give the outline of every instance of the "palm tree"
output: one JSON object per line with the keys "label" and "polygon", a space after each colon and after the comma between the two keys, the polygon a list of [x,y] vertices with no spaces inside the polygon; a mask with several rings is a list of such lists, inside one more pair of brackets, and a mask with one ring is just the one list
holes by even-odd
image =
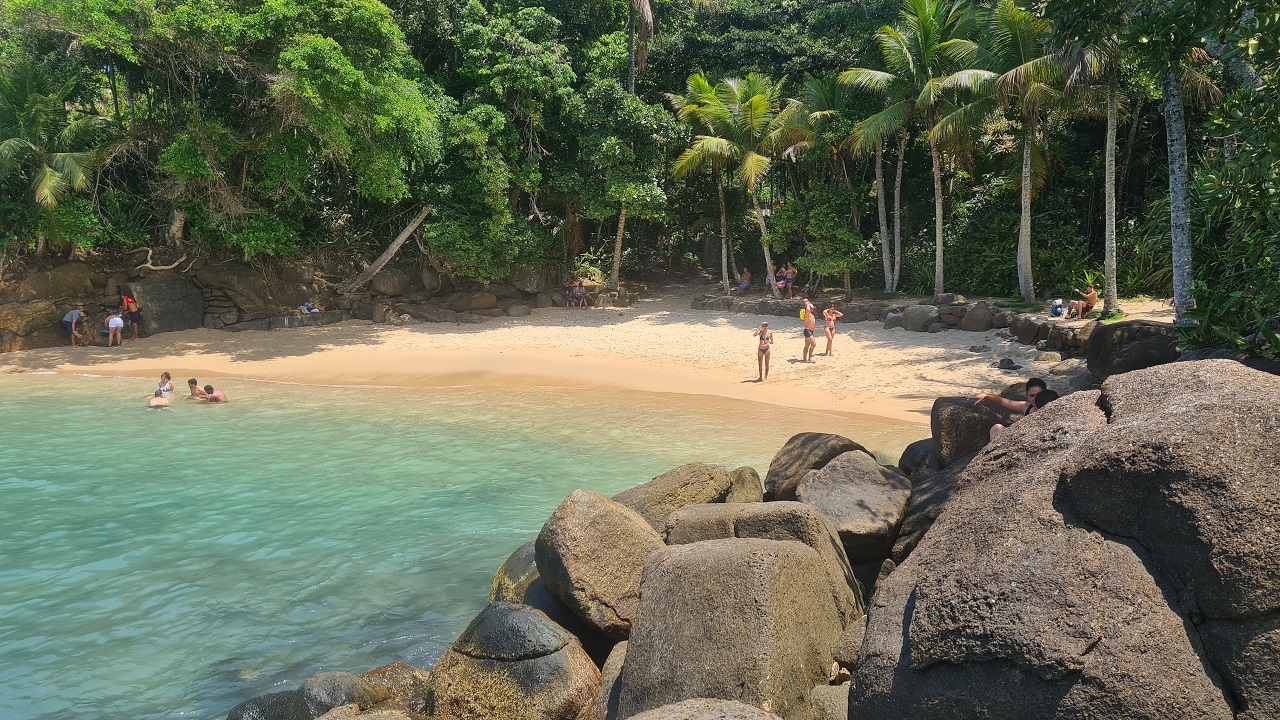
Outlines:
{"label": "palm tree", "polygon": [[768,242],[767,229],[758,198],[758,183],[770,170],[773,152],[781,143],[790,114],[780,108],[780,90],[782,82],[774,83],[767,76],[751,73],[745,79],[731,78],[722,80],[712,88],[704,76],[699,72],[689,79],[689,94],[682,98],[670,97],[682,121],[695,121],[706,133],[697,136],[692,146],[684,151],[673,164],[672,175],[682,177],[706,167],[716,173],[722,208],[722,275],[728,280],[723,268],[727,251],[727,226],[723,214],[723,184],[720,170],[735,165],[752,201],[761,233],[761,242],[766,264],[767,279],[776,298],[780,295],[773,282],[774,268]]}
{"label": "palm tree", "polygon": [[[656,28],[651,0],[629,0],[628,33],[628,66],[627,91],[634,95],[637,70],[643,70],[646,65],[648,44],[654,36]],[[695,0],[698,5],[708,7],[714,4],[716,0]]]}
{"label": "palm tree", "polygon": [[[95,142],[100,131],[110,121],[100,116],[75,114],[67,110],[67,99],[71,92],[71,85],[56,86],[51,78],[29,60],[14,66],[11,71],[0,76],[0,181],[18,177],[31,201],[49,218],[67,193],[83,191],[90,186],[90,172],[101,152]],[[42,229],[37,236],[37,255],[46,253],[46,234]]]}
{"label": "palm tree", "polygon": [[[715,176],[720,213],[721,243],[721,260],[722,282],[724,292],[729,293],[728,268],[729,245],[727,211],[724,184],[724,170],[729,165],[731,158],[728,154],[707,152],[697,168],[690,167],[677,170],[673,168],[673,176],[683,177],[699,169],[707,169]],[[688,78],[685,96],[667,94],[667,98],[676,110],[680,120],[696,125],[710,132],[710,128],[703,123],[701,115],[703,108],[718,103],[715,88],[702,73],[696,73]]]}
{"label": "palm tree", "polygon": [[[860,123],[854,147],[865,153],[897,133],[905,133],[910,119],[920,118],[930,130],[949,109],[944,93],[951,74],[967,66],[977,55],[978,47],[970,38],[972,30],[972,14],[966,0],[905,0],[898,27],[884,26],[876,35],[887,71],[859,68],[851,69],[841,74],[841,82],[882,94],[889,103],[884,109]],[[931,133],[927,138],[931,153],[935,202],[935,294],[944,290],[943,228],[943,205],[940,146]]]}

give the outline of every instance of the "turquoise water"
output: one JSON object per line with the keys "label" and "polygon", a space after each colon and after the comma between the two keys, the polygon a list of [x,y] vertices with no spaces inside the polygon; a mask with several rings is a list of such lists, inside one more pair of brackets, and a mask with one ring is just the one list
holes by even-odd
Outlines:
{"label": "turquoise water", "polygon": [[[147,410],[144,396],[153,385],[146,379],[0,375],[0,719],[49,720],[71,717],[214,718],[248,697],[289,688],[324,670],[362,670],[399,660],[428,668],[485,602],[493,571],[513,548],[532,538],[560,499],[579,486],[610,495],[684,462],[698,460],[766,469],[770,457],[792,432],[847,420],[799,411],[761,423],[725,421],[743,415],[741,403],[708,400],[696,409],[657,395],[582,392],[571,389],[489,390],[472,386],[413,390],[307,387],[226,380],[228,406],[176,402],[171,410]],[[862,424],[849,430],[864,444],[895,451],[920,434],[919,429]]]}

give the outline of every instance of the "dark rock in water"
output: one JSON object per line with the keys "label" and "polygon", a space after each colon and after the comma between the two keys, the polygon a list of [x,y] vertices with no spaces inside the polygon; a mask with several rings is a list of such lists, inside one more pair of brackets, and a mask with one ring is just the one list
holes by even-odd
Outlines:
{"label": "dark rock in water", "polygon": [[1144,320],[1131,320],[1107,325],[1095,323],[1088,334],[1085,349],[1090,372],[1101,381],[1114,375],[1177,361],[1180,353],[1177,348],[1179,337],[1172,325]]}
{"label": "dark rock in water", "polygon": [[303,682],[297,692],[303,699],[313,717],[318,717],[339,706],[351,704],[367,707],[390,698],[391,694],[382,688],[376,687],[356,675],[344,672],[325,672],[310,678]]}
{"label": "dark rock in water", "polygon": [[924,536],[945,507],[952,494],[961,473],[977,453],[971,453],[942,470],[922,469],[911,476],[912,493],[891,554],[892,561],[901,564]]}
{"label": "dark rock in water", "polygon": [[258,697],[241,703],[233,708],[226,716],[226,720],[312,720],[313,717],[303,697],[297,691],[286,691]]}
{"label": "dark rock in water", "polygon": [[459,312],[471,311],[488,309],[496,306],[498,298],[493,294],[486,292],[476,292],[460,295],[448,303],[447,307],[452,310]]}
{"label": "dark rock in water", "polygon": [[500,601],[520,603],[530,584],[539,577],[535,554],[535,541],[529,541],[515,550],[495,573],[489,596],[489,602]]}
{"label": "dark rock in water", "polygon": [[422,715],[426,715],[426,694],[430,675],[428,671],[400,662],[395,662],[362,673],[359,677],[371,686],[397,700],[412,712]]}
{"label": "dark rock in water", "polygon": [[413,711],[397,700],[392,699],[363,709],[358,704],[349,704],[337,707],[316,720],[425,720],[425,716]]}
{"label": "dark rock in water", "polygon": [[800,542],[734,538],[671,546],[652,554],[645,567],[638,619],[630,638],[620,679],[619,717],[625,718],[690,698],[713,698],[740,701],[759,708],[768,707],[788,720],[812,717],[808,695],[813,685],[825,683],[832,662],[831,649],[841,634],[841,624],[819,554]]}
{"label": "dark rock in water", "polygon": [[861,624],[865,614],[862,600],[863,592],[851,569],[835,528],[825,516],[815,508],[798,502],[779,501],[767,503],[741,504],[713,504],[689,506],[671,515],[666,528],[667,545],[681,545],[717,539],[738,538],[753,538],[802,542],[815,550],[822,559],[842,625]]}
{"label": "dark rock in water", "polygon": [[581,720],[618,720],[618,703],[620,688],[618,681],[625,658],[628,641],[622,641],[615,646],[605,662],[603,667],[600,688],[586,716]]}
{"label": "dark rock in water", "polygon": [[630,720],[781,720],[777,716],[741,702],[698,698],[672,704],[633,716]]}
{"label": "dark rock in water", "polygon": [[427,714],[482,720],[575,720],[596,694],[600,680],[599,671],[574,637],[534,608],[499,602],[491,604],[476,617],[451,648],[440,659],[430,674],[426,699]]}
{"label": "dark rock in water", "polygon": [[418,269],[407,266],[386,266],[371,278],[369,287],[371,291],[391,297],[397,297],[407,294],[421,286],[422,280],[421,273]]}
{"label": "dark rock in water", "polygon": [[759,502],[763,498],[758,476],[751,468],[740,468],[732,473],[720,466],[701,463],[690,463],[674,469],[656,477],[648,482],[615,495],[614,500],[636,511],[659,533],[665,528],[667,517],[673,512],[688,505],[721,502]]}
{"label": "dark rock in water", "polygon": [[937,465],[944,468],[963,456],[974,452],[985,446],[990,441],[990,428],[996,424],[1011,425],[1015,416],[1006,410],[986,403],[979,404],[967,397],[949,397],[936,399],[931,412],[931,427],[933,443],[933,455]]}
{"label": "dark rock in water", "polygon": [[[124,289],[130,292],[139,306],[142,318],[140,333],[147,336],[162,332],[170,332],[203,327],[205,313],[203,295],[187,278],[169,273],[161,273],[124,284]],[[234,312],[227,312],[228,320],[236,320]]]}
{"label": "dark rock in water", "polygon": [[880,561],[888,557],[911,493],[911,482],[895,469],[880,466],[874,458],[861,451],[853,451],[838,456],[819,469],[808,472],[796,489],[798,500],[819,510],[836,528],[850,563]]}
{"label": "dark rock in water", "polygon": [[807,432],[792,436],[773,458],[766,476],[764,496],[766,500],[796,500],[796,488],[808,471],[821,468],[829,461],[846,452],[861,451],[871,456],[870,452],[858,443],[839,435]]}
{"label": "dark rock in water", "polygon": [[627,639],[637,609],[641,573],[648,554],[663,547],[662,539],[638,513],[619,503],[592,492],[577,490],[562,503],[544,525],[535,544],[536,563],[541,577],[551,592],[594,628],[617,640]]}
{"label": "dark rock in water", "polygon": [[1167,606],[1167,595],[1147,571],[1152,559],[1136,554],[1130,545],[1108,539],[1064,513],[1058,507],[1059,481],[1074,451],[1093,442],[1108,422],[1093,391],[1071,394],[1018,422],[968,464],[948,505],[916,549],[877,589],[854,679],[849,718],[909,717],[920,720],[964,717],[1129,719],[1134,718],[1232,718],[1231,710],[1188,638],[1186,619]]}
{"label": "dark rock in water", "polygon": [[930,466],[933,459],[932,454],[933,442],[932,438],[927,438],[911,443],[905,448],[898,461],[897,466],[900,472],[909,476],[918,469]]}
{"label": "dark rock in water", "polygon": [[851,688],[849,683],[838,685],[817,685],[811,690],[810,700],[815,710],[817,720],[848,720],[848,701]]}

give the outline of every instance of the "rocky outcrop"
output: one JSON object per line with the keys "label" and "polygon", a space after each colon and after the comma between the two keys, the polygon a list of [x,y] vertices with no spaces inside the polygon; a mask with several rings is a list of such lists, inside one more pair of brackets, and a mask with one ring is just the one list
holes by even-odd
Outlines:
{"label": "rocky outcrop", "polygon": [[360,677],[344,672],[325,672],[304,681],[297,691],[304,701],[312,717],[318,717],[339,706],[350,704],[367,707],[391,698],[391,694],[384,687],[376,686]]}
{"label": "rocky outcrop", "polygon": [[369,287],[373,292],[390,297],[399,297],[409,293],[419,287],[422,282],[422,274],[418,269],[408,266],[387,266],[374,275],[370,282]]}
{"label": "rocky outcrop", "polygon": [[704,699],[692,699],[669,705],[632,716],[631,720],[780,720],[777,716],[746,704],[735,701]]}
{"label": "rocky outcrop", "polygon": [[862,587],[854,576],[835,528],[817,509],[798,502],[779,501],[767,503],[743,504],[713,504],[688,506],[672,514],[668,520],[665,536],[669,545],[687,544],[717,539],[738,538],[751,538],[802,542],[815,550],[822,559],[834,602],[843,626],[861,625],[865,616]]}
{"label": "rocky outcrop", "polygon": [[614,639],[627,639],[637,609],[641,572],[650,553],[663,547],[662,539],[639,514],[619,503],[592,492],[577,490],[562,503],[544,525],[535,543],[536,564],[542,579],[551,592],[591,626]]}
{"label": "rocky outcrop", "polygon": [[149,336],[158,333],[200,328],[204,325],[205,315],[204,300],[200,290],[184,277],[169,272],[152,275],[126,283],[123,287],[136,301],[140,309],[142,320],[139,328],[142,335]]}
{"label": "rocky outcrop", "polygon": [[498,297],[488,292],[474,292],[460,295],[449,302],[447,308],[460,313],[471,311],[484,310],[495,307],[498,301]]}
{"label": "rocky outcrop", "polygon": [[891,552],[891,559],[896,563],[902,563],[920,541],[942,512],[954,491],[960,475],[977,453],[973,453],[961,458],[942,470],[927,468],[921,469],[911,475],[912,491],[899,531]]}
{"label": "rocky outcrop", "polygon": [[422,715],[426,715],[426,695],[430,673],[402,662],[395,662],[362,673],[359,677],[377,692],[397,701],[410,711]]}
{"label": "rocky outcrop", "polygon": [[499,602],[491,604],[476,617],[431,671],[425,702],[428,714],[482,720],[575,720],[596,694],[600,680],[599,671],[574,637],[551,621],[542,613],[526,606]]}
{"label": "rocky outcrop", "polygon": [[601,683],[597,694],[586,715],[582,720],[618,720],[618,703],[620,688],[618,681],[625,659],[628,642],[623,640],[615,645],[604,664],[601,671]]}
{"label": "rocky outcrop", "polygon": [[489,602],[502,601],[518,603],[528,589],[531,583],[539,578],[536,560],[534,541],[530,541],[516,549],[499,568],[495,573],[489,596]]}
{"label": "rocky outcrop", "polygon": [[862,445],[842,436],[831,434],[806,432],[792,436],[773,458],[766,476],[764,496],[766,500],[796,500],[796,489],[808,471],[822,468],[829,461],[846,452],[860,451],[871,455]]}
{"label": "rocky outcrop", "polygon": [[909,476],[918,469],[932,466],[932,458],[933,442],[932,438],[927,438],[910,443],[902,453],[897,464],[899,471]]}
{"label": "rocky outcrop", "polygon": [[986,303],[979,302],[969,309],[959,322],[958,326],[960,330],[975,332],[985,332],[993,328],[994,314]]}
{"label": "rocky outcrop", "polygon": [[240,311],[240,321],[254,320],[295,314],[298,306],[310,300],[312,293],[306,285],[286,281],[253,267],[235,264],[201,266],[192,277],[199,287],[221,289]]}
{"label": "rocky outcrop", "polygon": [[284,691],[254,698],[233,707],[226,716],[226,720],[314,720],[305,700],[297,691]]}
{"label": "rocky outcrop", "polygon": [[986,403],[978,404],[971,398],[957,397],[946,397],[936,399],[931,412],[931,427],[933,443],[933,456],[937,465],[944,468],[963,456],[977,451],[989,443],[991,427],[997,424],[1011,425],[1016,417],[1005,410]]}
{"label": "rocky outcrop", "polygon": [[905,308],[903,315],[903,328],[908,331],[919,332],[929,332],[934,326],[939,324],[939,310],[936,306],[932,305],[912,305]]}
{"label": "rocky outcrop", "polygon": [[814,687],[810,694],[810,701],[814,708],[816,720],[848,720],[848,700],[851,688],[849,683],[838,685],[819,685]]}
{"label": "rocky outcrop", "polygon": [[657,531],[665,529],[667,517],[673,512],[687,505],[722,502],[734,503],[749,502],[760,502],[763,498],[759,477],[752,468],[740,468],[732,472],[720,466],[701,463],[693,463],[684,465],[656,477],[651,481],[614,495],[614,500],[636,511]]}
{"label": "rocky outcrop", "polygon": [[1085,348],[1089,371],[1101,381],[1114,375],[1173,362],[1179,359],[1178,343],[1180,338],[1172,325],[1144,320],[1132,320],[1106,325],[1097,322],[1092,328]]}
{"label": "rocky outcrop", "polygon": [[95,272],[89,265],[79,262],[68,262],[54,268],[37,271],[18,283],[11,293],[6,293],[7,299],[19,302],[36,300],[53,301],[84,298],[93,294]]}
{"label": "rocky outcrop", "polygon": [[1057,508],[1059,480],[1074,450],[1092,442],[1108,422],[1094,391],[1066,397],[1012,426],[967,466],[947,507],[913,553],[885,580],[875,596],[850,698],[850,718],[912,717],[921,719],[965,717],[1012,718],[1232,718],[1232,710],[1188,638],[1186,620],[1167,605],[1166,594],[1147,571],[1149,560],[1126,544],[1104,537]]}
{"label": "rocky outcrop", "polygon": [[831,650],[842,630],[820,555],[804,543],[755,539],[726,539],[671,546],[652,555],[644,570],[639,614],[628,645],[620,679],[619,717],[626,718],[687,699],[706,698],[740,701],[790,720],[813,717],[808,694],[814,685],[826,682],[831,663]]}
{"label": "rocky outcrop", "polygon": [[796,489],[798,500],[819,510],[836,529],[850,563],[879,562],[888,557],[896,537],[911,491],[911,482],[897,470],[880,466],[874,458],[861,450],[840,454],[820,469],[809,471]]}

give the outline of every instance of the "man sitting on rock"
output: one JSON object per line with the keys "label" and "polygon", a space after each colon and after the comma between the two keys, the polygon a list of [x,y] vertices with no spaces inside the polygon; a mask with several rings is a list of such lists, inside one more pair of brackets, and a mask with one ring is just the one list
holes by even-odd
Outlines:
{"label": "man sitting on rock", "polygon": [[[1029,378],[1025,384],[1026,400],[1012,400],[996,394],[980,393],[972,397],[977,405],[984,402],[1001,407],[1011,412],[1027,415],[1036,409],[1035,400],[1038,394],[1047,390],[1047,385],[1044,380],[1037,378]],[[990,430],[990,439],[994,440],[1007,426],[997,423]],[[1055,392],[1054,398],[1058,397]]]}

